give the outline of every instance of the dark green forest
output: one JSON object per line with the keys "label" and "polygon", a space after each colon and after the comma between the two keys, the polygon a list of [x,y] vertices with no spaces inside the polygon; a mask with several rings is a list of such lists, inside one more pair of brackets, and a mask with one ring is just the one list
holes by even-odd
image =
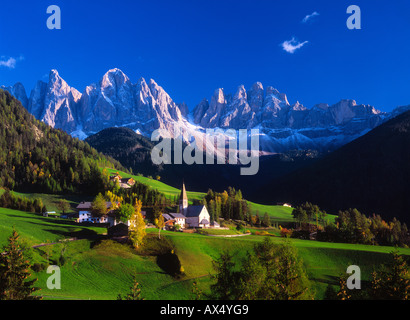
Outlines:
{"label": "dark green forest", "polygon": [[107,167],[125,170],[118,161],[103,155],[81,140],[73,138],[65,132],[53,128],[35,119],[20,103],[6,91],[0,90],[0,187],[23,192],[64,193],[76,193],[95,194],[104,190],[107,180],[101,172],[100,167]]}
{"label": "dark green forest", "polygon": [[318,205],[328,212],[335,212],[352,208],[356,208],[367,216],[380,215],[385,219],[392,220],[394,216],[402,222],[410,223],[410,217],[408,213],[410,206],[410,147],[410,112],[405,112],[377,127],[368,133],[313,163],[261,186],[253,191],[254,198],[249,196],[253,201],[261,203],[273,203],[281,201],[298,205],[307,201]]}

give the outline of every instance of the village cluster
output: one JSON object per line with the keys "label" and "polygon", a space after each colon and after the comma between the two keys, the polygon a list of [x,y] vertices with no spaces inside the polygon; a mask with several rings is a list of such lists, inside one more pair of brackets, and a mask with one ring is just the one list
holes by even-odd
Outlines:
{"label": "village cluster", "polygon": [[[205,205],[189,205],[185,185],[183,182],[179,202],[179,213],[163,213],[165,225],[164,229],[171,230],[179,229],[180,230],[204,228],[220,228],[220,225],[215,221],[211,221],[209,213]],[[76,207],[78,212],[74,217],[78,223],[107,224],[109,229],[121,225],[120,228],[125,226],[128,227],[133,223],[129,220],[126,222],[119,221],[116,216],[114,210],[109,209],[115,207],[111,202],[106,202],[107,214],[100,216],[93,215],[92,210],[92,202],[82,202]],[[111,179],[118,182],[121,188],[129,188],[136,183],[133,178],[122,178],[119,176],[112,176]],[[146,218],[146,211],[141,212],[143,218]]]}

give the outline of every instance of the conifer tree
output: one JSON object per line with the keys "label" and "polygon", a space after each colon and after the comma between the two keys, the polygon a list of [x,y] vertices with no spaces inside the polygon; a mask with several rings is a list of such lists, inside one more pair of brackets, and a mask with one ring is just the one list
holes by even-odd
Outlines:
{"label": "conifer tree", "polygon": [[19,238],[20,236],[14,228],[12,234],[8,240],[8,244],[4,247],[0,256],[0,300],[37,300],[42,298],[31,295],[36,291],[40,289],[33,287],[33,286],[37,279],[28,279],[31,277],[30,270],[30,264],[25,256],[20,243]]}
{"label": "conifer tree", "polygon": [[144,299],[141,294],[141,287],[136,278],[134,278],[133,283],[134,284],[130,287],[130,291],[127,295],[123,296],[120,294],[119,294],[117,299],[120,300],[131,300],[135,301],[140,300],[144,300]]}
{"label": "conifer tree", "polygon": [[372,290],[371,294],[373,299],[394,300],[409,300],[410,296],[410,274],[408,265],[402,256],[396,251],[391,254],[392,262],[387,270],[381,270],[373,272],[372,277]]}

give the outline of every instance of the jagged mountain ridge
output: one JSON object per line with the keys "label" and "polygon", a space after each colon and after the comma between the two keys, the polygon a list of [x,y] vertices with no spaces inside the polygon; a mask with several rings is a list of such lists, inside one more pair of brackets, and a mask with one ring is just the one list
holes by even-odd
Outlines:
{"label": "jagged mountain ridge", "polygon": [[195,136],[210,128],[259,129],[261,150],[272,153],[278,153],[296,149],[313,149],[323,151],[333,150],[368,132],[391,117],[407,110],[398,108],[390,114],[379,111],[368,105],[357,105],[354,100],[343,100],[334,105],[319,104],[309,109],[298,102],[291,105],[285,94],[270,86],[264,89],[262,84],[257,81],[247,92],[244,86],[240,86],[234,95],[226,94],[223,89],[217,89],[210,101],[203,99],[190,114],[186,103],[175,103],[162,87],[151,79],[147,82],[143,77],[134,84],[120,69],[110,69],[99,82],[87,86],[82,93],[71,87],[62,79],[56,70],[51,70],[48,82],[38,81],[28,98],[22,84],[18,83],[11,87],[1,87],[14,95],[38,119],[56,128],[60,128],[74,136],[83,139],[90,135],[110,127],[127,127],[148,137],[156,129],[165,129],[169,137],[174,137],[174,127],[184,130],[184,140],[189,140],[189,134]]}
{"label": "jagged mountain ridge", "polygon": [[213,128],[218,127],[223,128],[244,129],[258,128],[262,134],[261,138],[262,150],[276,152],[285,152],[292,149],[315,149],[323,151],[335,149],[355,139],[379,125],[389,118],[388,114],[380,111],[369,105],[359,105],[353,100],[342,100],[335,105],[319,104],[310,109],[297,102],[291,105],[288,101],[286,94],[282,93],[272,87],[268,87],[264,90],[263,85],[258,82],[247,92],[244,86],[240,86],[234,96],[224,93],[223,89],[216,89],[210,103],[205,99],[193,110],[193,119],[194,123],[206,128]]}

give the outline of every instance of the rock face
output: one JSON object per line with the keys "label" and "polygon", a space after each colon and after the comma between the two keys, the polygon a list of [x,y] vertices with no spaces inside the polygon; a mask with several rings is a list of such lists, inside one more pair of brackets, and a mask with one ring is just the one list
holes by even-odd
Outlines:
{"label": "rock face", "polygon": [[10,87],[2,86],[0,88],[7,91],[11,94],[17,99],[18,99],[25,108],[28,109],[29,100],[28,99],[24,86],[19,82],[14,85],[15,86]]}
{"label": "rock face", "polygon": [[76,89],[72,88],[61,78],[56,70],[51,70],[49,77],[49,81],[46,88],[44,104],[45,107],[42,111],[40,119],[51,126],[54,127],[63,129],[68,132],[75,130],[77,122],[76,115],[76,109],[81,97],[81,95]]}
{"label": "rock face", "polygon": [[185,103],[176,104],[162,87],[151,79],[147,82],[143,77],[134,84],[120,69],[112,69],[107,72],[99,82],[87,86],[82,94],[70,86],[61,78],[56,70],[51,70],[48,82],[38,81],[28,98],[22,84],[18,83],[11,87],[1,87],[12,94],[38,119],[43,121],[53,127],[62,129],[74,136],[84,139],[89,135],[110,127],[128,127],[139,133],[149,136],[155,129],[164,129],[170,137],[174,137],[174,127],[184,130],[184,138],[188,140],[188,134],[195,136],[209,128],[236,129],[259,129],[261,150],[268,152],[283,152],[295,149],[313,149],[321,151],[333,150],[371,130],[385,121],[406,111],[407,107],[398,108],[389,114],[381,112],[368,105],[357,105],[354,100],[343,100],[334,105],[318,104],[309,109],[298,102],[291,105],[285,94],[270,86],[264,88],[260,82],[255,83],[248,91],[243,85],[239,86],[235,94],[226,94],[223,89],[215,90],[210,102],[206,99],[202,100],[191,113]]}
{"label": "rock face", "polygon": [[79,123],[87,134],[100,131],[105,128],[119,126],[126,126],[145,134],[148,135],[154,130],[160,128],[167,129],[169,124],[175,121],[182,121],[182,116],[181,111],[166,92],[154,80],[150,80],[148,84],[143,77],[135,84],[131,83],[130,79],[119,69],[113,69],[108,71],[98,83],[88,86],[85,90],[82,96],[78,107],[79,119]]}
{"label": "rock face", "polygon": [[75,130],[77,123],[76,114],[77,106],[81,98],[81,94],[76,89],[69,87],[67,83],[61,78],[56,70],[51,70],[48,83],[38,81],[35,87],[31,92],[30,97],[26,105],[23,104],[36,118],[43,121],[53,127],[62,129],[70,133]]}
{"label": "rock face", "polygon": [[232,98],[224,93],[223,89],[216,90],[210,103],[204,99],[194,110],[192,119],[195,123],[206,128],[221,128],[246,129],[259,128],[261,135],[262,150],[273,152],[282,152],[292,149],[314,149],[322,151],[332,150],[354,139],[376,127],[389,118],[389,114],[378,111],[374,107],[366,105],[357,105],[354,100],[343,100],[334,105],[320,104],[308,109],[298,102],[291,105],[288,101],[286,94],[281,93],[276,89],[272,87],[263,88],[262,84],[258,82],[247,92],[243,86],[239,86]]}

